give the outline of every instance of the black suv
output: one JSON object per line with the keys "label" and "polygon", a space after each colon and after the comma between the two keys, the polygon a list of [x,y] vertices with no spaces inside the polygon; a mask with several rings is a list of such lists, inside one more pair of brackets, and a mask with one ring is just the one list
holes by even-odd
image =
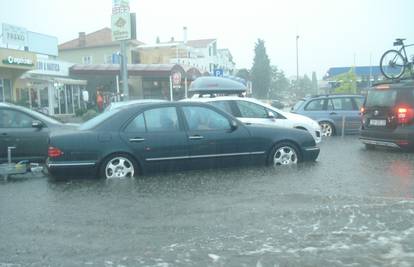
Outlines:
{"label": "black suv", "polygon": [[404,80],[404,81],[385,83],[375,85],[368,93],[361,111],[362,115],[362,122],[360,138],[368,149],[378,146],[382,146],[395,148],[410,149],[414,148],[414,80]]}

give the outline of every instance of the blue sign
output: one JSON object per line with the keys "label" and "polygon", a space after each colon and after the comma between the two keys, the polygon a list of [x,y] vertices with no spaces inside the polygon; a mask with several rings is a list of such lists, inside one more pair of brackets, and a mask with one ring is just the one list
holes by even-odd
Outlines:
{"label": "blue sign", "polygon": [[223,69],[214,69],[214,76],[219,77],[223,77],[224,73]]}

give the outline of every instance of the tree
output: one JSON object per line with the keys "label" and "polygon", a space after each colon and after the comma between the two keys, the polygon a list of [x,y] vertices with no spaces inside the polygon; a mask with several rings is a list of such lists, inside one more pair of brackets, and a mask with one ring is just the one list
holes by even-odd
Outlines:
{"label": "tree", "polygon": [[271,72],[270,61],[266,51],[264,40],[259,39],[255,45],[255,55],[253,65],[251,71],[251,76],[253,91],[253,95],[258,98],[262,98],[263,99],[268,97],[269,90],[271,81]]}
{"label": "tree", "polygon": [[302,98],[306,96],[307,95],[311,95],[313,94],[312,89],[313,87],[312,82],[308,76],[306,75],[305,75],[301,78],[298,79],[300,80],[296,80],[292,81],[292,85],[298,98]]}
{"label": "tree", "polygon": [[269,96],[271,99],[276,98],[280,98],[283,93],[289,91],[290,87],[290,85],[289,81],[285,76],[284,72],[283,71],[278,69],[277,66],[272,66],[271,69],[271,80],[270,87]]}
{"label": "tree", "polygon": [[237,71],[236,76],[245,80],[248,81],[250,80],[250,75],[249,70],[245,69],[241,69]]}
{"label": "tree", "polygon": [[346,93],[355,94],[357,91],[356,79],[356,75],[353,67],[347,73],[341,74],[336,77],[335,81],[341,85],[335,89],[335,93]]}

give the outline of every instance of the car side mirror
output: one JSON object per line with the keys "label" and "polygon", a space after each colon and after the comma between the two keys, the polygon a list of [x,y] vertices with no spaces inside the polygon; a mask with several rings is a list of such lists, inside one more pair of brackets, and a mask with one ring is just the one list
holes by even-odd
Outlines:
{"label": "car side mirror", "polygon": [[44,127],[43,123],[41,121],[35,120],[36,121],[32,121],[32,127],[35,128],[40,129]]}
{"label": "car side mirror", "polygon": [[238,127],[238,123],[236,121],[232,120],[230,122],[231,130],[233,131],[237,129]]}
{"label": "car side mirror", "polygon": [[268,118],[271,119],[275,119],[275,114],[274,113],[269,111],[267,115]]}

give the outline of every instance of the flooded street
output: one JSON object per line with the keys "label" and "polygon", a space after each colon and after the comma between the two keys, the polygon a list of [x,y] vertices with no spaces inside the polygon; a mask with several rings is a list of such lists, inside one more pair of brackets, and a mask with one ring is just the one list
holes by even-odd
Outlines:
{"label": "flooded street", "polygon": [[286,168],[259,167],[168,173],[140,177],[134,180],[72,180],[57,182],[41,177],[16,178],[0,182],[0,267],[23,266],[324,266],[412,266],[414,259],[414,154],[382,150],[367,151],[356,137],[332,138],[322,142],[318,162]]}

